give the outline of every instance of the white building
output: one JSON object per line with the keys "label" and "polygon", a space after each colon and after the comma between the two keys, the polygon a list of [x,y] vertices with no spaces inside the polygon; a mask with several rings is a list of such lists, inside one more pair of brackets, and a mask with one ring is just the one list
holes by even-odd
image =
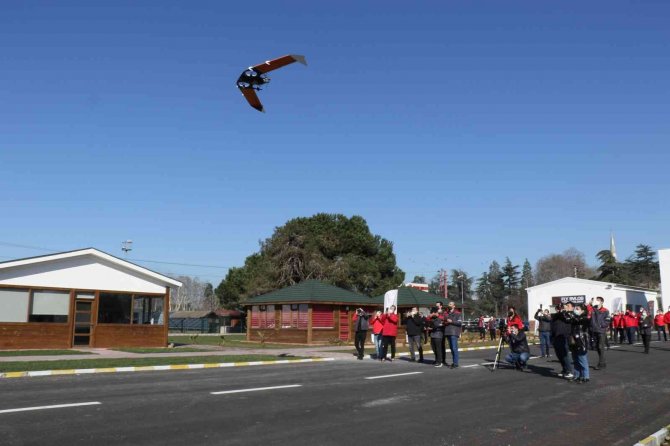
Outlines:
{"label": "white building", "polygon": [[658,293],[655,291],[642,288],[578,278],[568,277],[528,288],[528,313],[530,321],[540,307],[547,308],[571,297],[583,297],[587,303],[593,298],[600,296],[604,298],[604,307],[611,311],[624,310],[630,308],[636,310],[643,306],[649,308],[652,304],[655,311],[660,303]]}
{"label": "white building", "polygon": [[663,249],[659,251],[660,276],[661,282],[661,298],[663,302],[663,309],[667,310],[670,305],[670,249]]}
{"label": "white building", "polygon": [[136,346],[163,346],[167,344],[169,302],[171,291],[181,286],[181,282],[95,249],[90,248],[80,250],[9,261],[0,263],[0,349],[23,348],[70,348],[74,346],[101,347]]}

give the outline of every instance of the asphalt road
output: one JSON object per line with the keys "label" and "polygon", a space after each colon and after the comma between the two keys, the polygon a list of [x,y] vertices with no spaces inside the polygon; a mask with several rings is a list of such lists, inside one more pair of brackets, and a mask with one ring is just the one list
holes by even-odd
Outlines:
{"label": "asphalt road", "polygon": [[[487,366],[477,365],[493,359],[494,350],[462,353],[461,368],[453,370],[399,360],[385,364],[370,360],[206,370],[124,373],[0,380],[0,445],[9,445],[300,445],[509,445],[630,445],[670,422],[670,342],[652,344],[652,353],[643,355],[640,346],[623,346],[608,352],[608,369],[591,372],[592,380],[589,384],[574,384],[553,376],[559,363],[542,359],[531,360],[530,373],[504,369],[491,372]],[[80,406],[23,410],[30,408],[70,404],[88,404]],[[592,365],[596,354],[590,353]]]}

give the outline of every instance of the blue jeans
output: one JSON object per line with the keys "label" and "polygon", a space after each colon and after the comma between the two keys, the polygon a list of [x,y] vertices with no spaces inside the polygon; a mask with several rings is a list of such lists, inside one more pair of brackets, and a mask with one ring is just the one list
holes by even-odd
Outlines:
{"label": "blue jeans", "polygon": [[372,337],[372,341],[375,346],[376,354],[378,359],[382,358],[382,335],[380,334],[374,334],[373,332]]}
{"label": "blue jeans", "polygon": [[540,336],[541,355],[544,356],[548,356],[550,353],[551,332],[547,331],[541,331],[543,332],[539,332]]}
{"label": "blue jeans", "polygon": [[458,340],[458,336],[452,335],[447,335],[446,337],[449,344],[449,347],[452,354],[453,364],[457,366],[458,366],[459,362]]}
{"label": "blue jeans", "polygon": [[574,375],[575,379],[579,378],[590,379],[589,366],[587,352],[573,351],[572,356],[574,364]]}
{"label": "blue jeans", "polygon": [[517,363],[521,363],[521,365],[525,365],[526,364],[528,360],[530,355],[526,352],[518,353],[510,352],[505,358],[507,362],[512,364],[517,365]]}

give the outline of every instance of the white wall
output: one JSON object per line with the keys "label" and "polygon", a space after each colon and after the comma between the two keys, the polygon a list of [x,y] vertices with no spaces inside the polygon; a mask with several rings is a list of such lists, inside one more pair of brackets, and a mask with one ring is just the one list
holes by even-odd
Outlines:
{"label": "white wall", "polygon": [[91,255],[81,256],[14,267],[0,270],[0,284],[38,287],[42,286],[47,287],[104,290],[145,293],[165,293],[165,284],[151,277],[144,276],[120,266]]}
{"label": "white wall", "polygon": [[664,311],[667,310],[670,305],[670,249],[659,250],[660,273],[661,277],[661,290],[663,306]]}
{"label": "white wall", "polygon": [[540,304],[545,308],[552,304],[552,297],[559,296],[585,295],[587,303],[592,298],[599,296],[604,297],[604,305],[608,310],[613,311],[620,309],[625,309],[626,304],[635,305],[643,305],[646,307],[648,301],[655,301],[657,296],[657,292],[649,292],[641,290],[634,290],[619,286],[603,282],[578,280],[580,279],[570,280],[568,278],[534,287],[528,288],[528,311],[529,319],[531,321]]}

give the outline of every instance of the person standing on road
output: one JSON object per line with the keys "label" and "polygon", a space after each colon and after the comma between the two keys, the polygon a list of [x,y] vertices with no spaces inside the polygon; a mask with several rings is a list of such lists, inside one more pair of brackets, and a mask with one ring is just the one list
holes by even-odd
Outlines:
{"label": "person standing on road", "polygon": [[644,353],[649,355],[650,344],[652,332],[653,321],[652,316],[648,314],[644,308],[640,312],[640,318],[639,329],[642,339],[644,347]]}
{"label": "person standing on road", "polygon": [[505,341],[509,344],[510,352],[506,357],[506,361],[514,366],[516,370],[524,371],[530,356],[530,352],[526,336],[523,331],[519,331],[515,324],[510,329],[510,333],[506,336]]}
{"label": "person standing on road", "polygon": [[417,307],[413,307],[409,313],[406,322],[406,330],[410,351],[410,361],[416,361],[415,351],[415,347],[418,348],[419,358],[419,362],[423,363],[423,349],[421,340],[423,329],[425,324],[423,316],[419,314]]}
{"label": "person standing on road", "polygon": [[612,324],[614,332],[613,342],[616,342],[621,345],[624,341],[624,319],[621,311],[620,310],[615,313],[612,319]]}
{"label": "person standing on road", "polygon": [[380,310],[377,310],[370,324],[372,325],[372,341],[375,346],[376,352],[376,359],[382,359],[382,339],[383,323],[381,319],[382,313]]}
{"label": "person standing on road", "polygon": [[538,330],[540,338],[541,356],[544,358],[549,358],[550,356],[551,328],[551,317],[548,309],[545,309],[544,312],[539,308],[534,317],[539,323],[539,327]]}
{"label": "person standing on road", "polygon": [[369,327],[369,319],[370,315],[363,310],[362,308],[358,308],[354,314],[353,319],[355,330],[355,347],[357,351],[357,360],[363,360],[364,354],[364,347],[367,336],[367,332]]}
{"label": "person standing on road", "polygon": [[459,359],[458,342],[461,332],[462,320],[461,313],[456,308],[455,302],[451,301],[448,305],[448,311],[445,317],[445,326],[444,333],[448,343],[452,356],[453,363],[450,368],[454,369],[459,367]]}
{"label": "person standing on road", "polygon": [[491,341],[495,341],[496,339],[496,330],[497,322],[495,318],[491,316],[488,321],[487,325],[488,325],[489,336]]}
{"label": "person standing on road", "polygon": [[590,324],[587,312],[581,305],[576,305],[572,314],[567,315],[572,327],[571,335],[569,339],[569,347],[572,354],[574,365],[574,376],[571,380],[572,382],[583,383],[589,382],[590,378],[588,358],[588,331]]}
{"label": "person standing on road", "polygon": [[668,311],[664,314],[664,322],[666,326],[667,324],[668,333],[670,336],[670,307],[668,307]]}
{"label": "person standing on road", "polygon": [[603,297],[598,296],[592,304],[592,310],[590,313],[589,327],[594,346],[598,354],[599,360],[595,368],[593,369],[598,370],[606,367],[606,359],[605,355],[607,330],[610,322],[609,311],[603,306],[604,302]]}
{"label": "person standing on road", "polygon": [[655,315],[654,322],[655,328],[657,331],[658,337],[658,341],[662,340],[661,339],[661,333],[663,333],[664,341],[664,342],[667,341],[667,336],[665,328],[664,315],[661,309],[658,309],[656,317]]}
{"label": "person standing on road", "polygon": [[624,322],[624,326],[626,331],[627,340],[629,345],[633,345],[633,339],[635,332],[637,324],[637,318],[634,312],[630,310],[626,310],[626,312],[623,317]]}
{"label": "person standing on road", "polygon": [[570,379],[574,377],[572,364],[568,356],[568,339],[571,334],[572,328],[569,315],[571,314],[574,308],[573,303],[566,303],[561,310],[553,314],[551,325],[553,344],[556,355],[561,364],[562,369],[558,376]]}
{"label": "person standing on road", "polygon": [[431,314],[429,321],[431,345],[435,359],[434,364],[435,367],[442,367],[444,360],[442,350],[444,331],[443,310],[440,309],[436,312]]}
{"label": "person standing on road", "polygon": [[380,360],[387,360],[388,346],[391,346],[391,361],[395,360],[396,344],[396,340],[398,328],[398,317],[396,311],[396,307],[393,305],[388,308],[386,313],[381,317],[383,325],[383,335],[382,356]]}
{"label": "person standing on road", "polygon": [[480,336],[480,340],[485,340],[486,338],[485,318],[484,315],[480,315],[478,319],[478,329]]}

